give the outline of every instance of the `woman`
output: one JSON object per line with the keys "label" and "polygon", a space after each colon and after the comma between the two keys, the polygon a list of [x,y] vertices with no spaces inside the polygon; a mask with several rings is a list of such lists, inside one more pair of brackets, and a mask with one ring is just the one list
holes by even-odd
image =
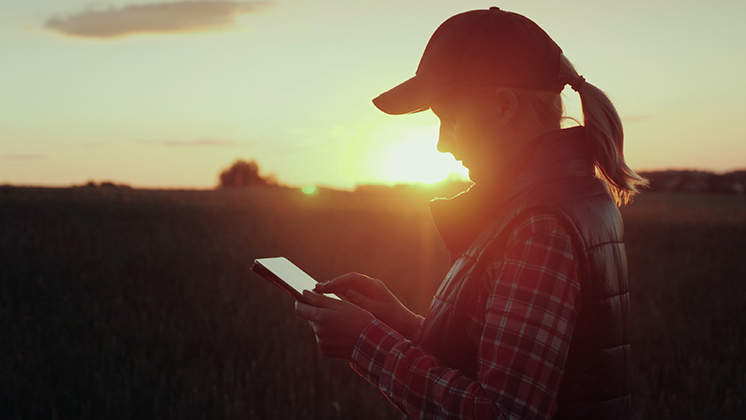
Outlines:
{"label": "woman", "polygon": [[[454,199],[431,202],[431,214],[453,262],[424,318],[410,312],[378,281],[353,272],[317,286],[315,292],[304,292],[312,305],[296,304],[296,314],[310,321],[322,351],[329,356],[349,359],[352,367],[377,387],[410,418],[624,419],[629,417],[629,329],[627,280],[622,221],[617,207],[630,199],[645,182],[624,163],[622,123],[605,93],[585,81],[546,33],[526,17],[494,8],[461,13],[445,21],[431,37],[415,76],[373,100],[376,106],[390,115],[432,110],[441,121],[438,150],[451,153],[467,167],[474,186]],[[560,129],[563,110],[560,92],[568,84],[581,95],[585,126]],[[337,293],[348,301],[333,300],[320,293]]]}

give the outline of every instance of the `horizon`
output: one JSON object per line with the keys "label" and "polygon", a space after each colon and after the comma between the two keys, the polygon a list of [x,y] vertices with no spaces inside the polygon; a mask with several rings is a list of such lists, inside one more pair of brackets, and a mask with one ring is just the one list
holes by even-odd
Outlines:
{"label": "horizon", "polygon": [[[287,184],[280,181],[274,185],[250,186],[239,186],[223,187],[217,182],[212,187],[164,186],[141,186],[105,179],[98,180],[90,179],[78,184],[56,185],[44,185],[0,183],[0,187],[21,188],[60,189],[109,187],[148,191],[205,191],[261,188],[276,188],[300,190],[307,195],[314,195],[320,190],[329,190],[343,192],[355,192],[362,188],[380,187],[385,188],[410,187],[424,189],[436,189],[455,184],[474,184],[468,179],[449,176],[439,181],[433,182],[402,181],[359,183],[346,188],[320,184]],[[746,167],[729,171],[712,171],[693,168],[672,168],[657,170],[635,171],[645,177],[651,174],[674,173],[699,173],[717,176],[723,176],[736,173],[746,172]],[[647,187],[646,190],[655,191],[655,187]],[[274,174],[267,174],[264,176],[274,176]]]}

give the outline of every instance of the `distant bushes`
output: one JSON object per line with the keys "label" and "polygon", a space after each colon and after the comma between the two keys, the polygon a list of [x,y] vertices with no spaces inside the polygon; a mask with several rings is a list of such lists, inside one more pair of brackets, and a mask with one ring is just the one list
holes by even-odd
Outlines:
{"label": "distant bushes", "polygon": [[88,188],[92,188],[115,189],[132,189],[131,185],[121,183],[119,184],[109,181],[103,181],[97,184],[94,180],[89,180],[83,187]]}
{"label": "distant bushes", "polygon": [[672,191],[706,193],[727,193],[742,194],[746,193],[746,170],[736,171],[724,174],[717,174],[710,172],[687,170],[667,170],[669,171],[640,172],[640,175],[650,180],[650,189],[657,191]]}
{"label": "distant bushes", "polygon": [[228,188],[263,187],[275,187],[280,186],[273,175],[261,175],[258,164],[254,161],[247,161],[239,159],[230,166],[222,171],[219,176],[219,188]]}

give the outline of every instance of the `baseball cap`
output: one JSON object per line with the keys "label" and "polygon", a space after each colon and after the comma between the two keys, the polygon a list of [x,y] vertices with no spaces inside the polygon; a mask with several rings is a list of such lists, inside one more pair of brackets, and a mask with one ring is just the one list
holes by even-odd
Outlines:
{"label": "baseball cap", "polygon": [[382,111],[389,114],[406,114],[427,110],[433,101],[456,89],[471,88],[514,87],[561,92],[565,84],[557,80],[562,50],[536,23],[519,14],[502,10],[497,7],[481,10],[473,10],[455,15],[440,25],[429,40],[418,67],[416,75],[375,98],[373,102]]}

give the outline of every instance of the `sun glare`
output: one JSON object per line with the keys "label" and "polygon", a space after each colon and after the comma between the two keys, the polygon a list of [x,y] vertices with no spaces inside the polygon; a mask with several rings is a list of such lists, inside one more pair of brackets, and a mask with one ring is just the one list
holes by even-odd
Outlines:
{"label": "sun glare", "polygon": [[454,174],[464,179],[468,179],[468,170],[453,158],[451,154],[437,152],[438,126],[432,127],[421,127],[413,128],[407,131],[403,142],[390,145],[386,150],[385,173],[389,181],[396,182],[406,182],[435,183],[441,181]]}

